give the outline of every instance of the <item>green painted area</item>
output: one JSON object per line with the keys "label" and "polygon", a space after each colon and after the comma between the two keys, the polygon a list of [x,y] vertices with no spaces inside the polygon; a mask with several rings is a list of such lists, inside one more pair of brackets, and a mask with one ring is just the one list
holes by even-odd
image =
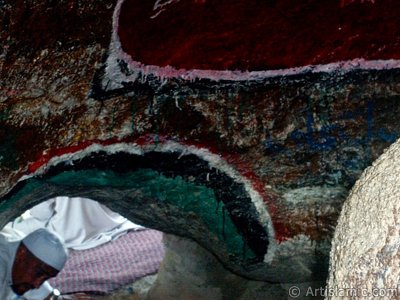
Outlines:
{"label": "green painted area", "polygon": [[[55,184],[65,186],[100,187],[127,188],[140,190],[144,195],[175,206],[186,212],[192,212],[196,214],[210,230],[213,233],[225,244],[228,252],[236,256],[246,259],[255,258],[254,253],[245,245],[241,235],[239,234],[223,204],[217,201],[213,190],[205,186],[195,184],[194,182],[186,181],[182,177],[178,176],[174,178],[166,177],[156,171],[149,169],[141,169],[128,173],[118,173],[108,170],[107,171],[92,169],[93,170],[71,171],[67,171],[45,180],[34,179],[30,179],[26,186],[6,202],[8,203],[7,207],[0,206],[0,211],[6,209],[20,198],[30,193],[33,189],[37,188],[46,181]],[[192,221],[188,218],[187,222]]]}
{"label": "green painted area", "polygon": [[4,212],[4,211],[9,209],[12,207],[17,203],[19,199],[30,194],[36,189],[42,186],[43,185],[43,181],[42,180],[34,179],[30,179],[28,184],[27,184],[20,190],[11,197],[10,198],[2,199],[0,203],[0,213]]}

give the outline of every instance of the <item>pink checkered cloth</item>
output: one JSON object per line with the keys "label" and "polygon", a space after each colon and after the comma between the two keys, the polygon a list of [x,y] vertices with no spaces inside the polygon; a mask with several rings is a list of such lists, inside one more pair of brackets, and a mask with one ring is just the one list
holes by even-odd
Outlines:
{"label": "pink checkered cloth", "polygon": [[107,293],[133,282],[147,275],[153,274],[157,272],[165,253],[162,241],[162,233],[158,231],[150,229],[129,232],[112,242],[87,250],[71,250],[69,256],[68,260],[63,270],[56,277],[49,280],[52,286],[58,289],[64,294],[80,292],[103,294]]}

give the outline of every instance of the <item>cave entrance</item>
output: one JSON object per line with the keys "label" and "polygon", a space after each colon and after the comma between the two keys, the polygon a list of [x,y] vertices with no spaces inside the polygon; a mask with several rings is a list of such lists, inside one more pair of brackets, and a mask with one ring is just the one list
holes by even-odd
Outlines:
{"label": "cave entrance", "polygon": [[240,176],[233,168],[223,162],[220,157],[204,150],[179,146],[175,149],[169,144],[162,147],[135,147],[131,145],[124,147],[119,144],[108,147],[95,148],[52,160],[32,174],[23,177],[8,194],[3,197],[0,207],[2,226],[36,204],[61,195],[67,197],[81,197],[95,200],[136,223],[164,232],[193,240],[212,253],[225,268],[241,276],[263,280],[266,273],[259,267],[265,265],[264,260],[273,237],[273,231],[268,214],[259,195],[251,188],[251,184]]}

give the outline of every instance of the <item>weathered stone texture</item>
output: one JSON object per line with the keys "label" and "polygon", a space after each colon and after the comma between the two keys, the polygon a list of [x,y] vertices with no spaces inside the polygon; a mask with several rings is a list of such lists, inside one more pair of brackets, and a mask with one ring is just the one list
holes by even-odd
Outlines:
{"label": "weathered stone texture", "polygon": [[399,198],[400,194],[400,143],[396,142],[376,161],[367,169],[356,183],[343,207],[333,241],[330,262],[330,270],[328,288],[332,290],[342,289],[343,297],[336,292],[327,299],[399,299],[399,293],[398,285],[400,278],[400,259],[399,252],[400,230],[399,216],[400,206]]}
{"label": "weathered stone texture", "polygon": [[163,299],[169,300],[178,299],[210,299],[214,300],[231,299],[250,300],[273,299],[283,299],[287,298],[286,292],[279,284],[275,284],[253,281],[238,276],[226,270],[219,262],[219,261],[204,249],[192,241],[168,235],[164,235],[164,241],[166,248],[166,255],[154,284],[148,293],[146,299],[150,300]]}
{"label": "weathered stone texture", "polygon": [[[279,254],[288,276],[300,269],[281,257],[299,256],[300,260],[311,254],[304,277],[325,276],[329,243],[343,201],[347,193],[363,170],[400,136],[400,107],[398,103],[400,95],[400,69],[395,67],[365,68],[359,65],[343,68],[314,70],[310,68],[294,74],[259,77],[251,80],[213,80],[205,78],[190,80],[183,78],[160,77],[137,70],[140,74],[131,81],[129,63],[117,56],[113,66],[106,59],[116,54],[108,50],[112,29],[111,25],[114,1],[11,1],[0,1],[0,35],[2,46],[0,56],[0,196],[0,222],[5,223],[31,205],[44,200],[47,191],[16,199],[11,209],[9,199],[18,192],[14,188],[23,175],[31,175],[51,159],[66,153],[70,154],[94,144],[105,145],[120,143],[135,145],[146,142],[146,147],[160,148],[161,143],[167,141],[198,149],[207,149],[248,180],[262,198],[263,206],[270,213],[275,232],[274,241],[278,248],[287,245]],[[133,213],[135,206],[116,202],[119,196],[117,191],[90,189],[82,183],[69,189],[72,194],[86,189],[88,198],[97,197],[118,210],[127,209],[127,214],[161,230],[196,238],[209,250],[219,248],[218,243],[213,244],[208,230],[194,224],[183,226],[199,215],[180,215],[177,207],[173,207],[171,217],[161,204],[155,206],[162,197],[149,200],[139,207],[141,211]],[[254,217],[256,226],[259,216],[252,205],[246,206],[234,207],[232,215]],[[234,200],[246,202],[249,196],[240,194]],[[65,187],[49,191],[55,194],[68,191]],[[53,176],[45,172],[35,179],[41,180]],[[109,69],[120,70],[121,76],[117,78]],[[221,256],[229,260],[229,254],[221,250]],[[239,229],[247,228],[248,223],[242,222]],[[99,160],[90,167],[97,167],[103,163]],[[194,180],[192,175],[184,180]],[[247,229],[239,232],[245,235]]]}

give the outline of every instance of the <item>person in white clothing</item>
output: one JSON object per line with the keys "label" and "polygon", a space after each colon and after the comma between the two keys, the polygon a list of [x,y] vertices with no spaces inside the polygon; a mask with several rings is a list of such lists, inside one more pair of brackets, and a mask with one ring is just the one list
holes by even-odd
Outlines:
{"label": "person in white clothing", "polygon": [[140,230],[144,227],[133,223],[122,216],[96,201],[87,198],[75,197],[59,196],[43,202],[35,206],[13,221],[7,224],[0,233],[6,236],[8,240],[18,239],[39,228],[45,228],[61,237],[66,248],[76,250],[83,250],[93,248],[113,240],[130,230]]}
{"label": "person in white clothing", "polygon": [[38,229],[28,235],[20,241],[9,242],[5,237],[0,235],[0,300],[26,299],[31,300],[44,299],[51,294],[51,287],[46,280],[57,275],[63,268],[67,260],[67,251],[63,244],[57,236],[45,229]]}

